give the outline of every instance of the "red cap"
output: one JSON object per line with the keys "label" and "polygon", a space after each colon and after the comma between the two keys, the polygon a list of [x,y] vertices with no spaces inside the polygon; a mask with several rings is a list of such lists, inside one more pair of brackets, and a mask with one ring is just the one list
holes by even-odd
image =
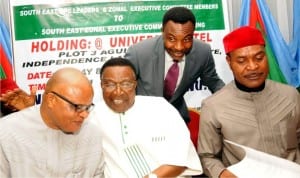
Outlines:
{"label": "red cap", "polygon": [[226,54],[236,49],[248,46],[255,45],[265,45],[265,42],[261,32],[257,29],[253,27],[248,26],[245,26],[238,28],[226,35],[223,39],[224,48],[226,53]]}
{"label": "red cap", "polygon": [[13,89],[19,88],[15,81],[10,78],[5,78],[7,79],[1,79],[1,94],[5,93],[10,90],[15,90]]}

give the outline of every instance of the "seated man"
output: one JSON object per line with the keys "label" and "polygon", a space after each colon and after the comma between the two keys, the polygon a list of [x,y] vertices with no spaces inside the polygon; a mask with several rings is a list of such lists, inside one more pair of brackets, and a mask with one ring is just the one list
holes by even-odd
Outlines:
{"label": "seated man", "polygon": [[299,144],[297,138],[297,131],[300,127],[300,96],[297,90],[291,86],[272,81],[267,79],[268,73],[268,63],[265,48],[265,41],[260,31],[252,27],[244,26],[233,31],[224,37],[223,41],[226,54],[226,59],[234,75],[234,80],[219,91],[203,101],[201,112],[200,130],[198,144],[198,150],[205,174],[214,177],[236,177],[225,168],[239,162],[244,154],[225,140],[229,140],[248,147],[295,162],[300,164],[300,153]]}
{"label": "seated man", "polygon": [[202,173],[202,168],[195,149],[190,139],[189,131],[184,121],[176,109],[162,97],[144,96],[135,96],[135,91],[137,83],[136,78],[135,68],[129,60],[121,58],[114,58],[107,61],[102,67],[100,72],[102,93],[105,102],[100,103],[94,111],[98,113],[95,122],[97,122],[101,128],[103,139],[104,155],[106,163],[105,172],[106,177],[120,178],[125,177],[133,178],[138,177],[174,177],[185,174],[189,175],[198,175]]}
{"label": "seated man", "polygon": [[42,177],[103,177],[103,164],[101,136],[100,137],[99,129],[89,122],[85,121],[93,107],[92,99],[94,95],[92,86],[88,79],[77,69],[69,68],[64,68],[55,72],[51,78],[47,82],[41,105],[32,106],[4,117],[0,121],[0,177],[29,177],[27,178]]}

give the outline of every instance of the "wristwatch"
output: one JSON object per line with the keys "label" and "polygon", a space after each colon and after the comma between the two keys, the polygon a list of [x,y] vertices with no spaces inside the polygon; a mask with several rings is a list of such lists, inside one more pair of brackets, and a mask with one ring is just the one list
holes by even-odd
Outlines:
{"label": "wristwatch", "polygon": [[148,178],[158,178],[158,176],[156,174],[152,173],[151,172],[148,176]]}

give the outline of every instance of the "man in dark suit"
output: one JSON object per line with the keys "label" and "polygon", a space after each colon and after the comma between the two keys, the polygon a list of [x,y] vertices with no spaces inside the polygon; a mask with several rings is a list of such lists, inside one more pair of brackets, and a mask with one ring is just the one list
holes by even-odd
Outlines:
{"label": "man in dark suit", "polygon": [[176,85],[176,89],[170,98],[168,98],[169,102],[179,111],[186,123],[190,121],[188,109],[184,99],[184,95],[191,85],[200,77],[203,85],[207,86],[212,93],[218,90],[224,86],[224,82],[221,80],[216,72],[215,65],[210,46],[202,41],[193,38],[196,20],[194,14],[189,9],[182,7],[175,7],[168,10],[163,17],[162,26],[162,35],[146,40],[129,47],[124,57],[128,59],[136,66],[138,80],[137,93],[139,95],[164,96],[164,81],[168,71],[174,60],[178,63],[179,69],[179,76]]}

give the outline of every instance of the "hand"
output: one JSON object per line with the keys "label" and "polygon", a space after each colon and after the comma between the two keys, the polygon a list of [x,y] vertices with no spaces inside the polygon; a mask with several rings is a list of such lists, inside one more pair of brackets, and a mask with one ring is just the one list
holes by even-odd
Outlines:
{"label": "hand", "polygon": [[226,169],[222,171],[219,177],[222,178],[237,178],[237,176],[230,172],[230,171]]}
{"label": "hand", "polygon": [[34,87],[30,92],[29,96],[25,91],[24,91],[19,88],[15,89],[16,90],[9,91],[1,95],[0,100],[0,101],[4,103],[4,105],[13,111],[21,110],[30,106],[33,106],[35,103],[35,97],[37,89],[37,88]]}

